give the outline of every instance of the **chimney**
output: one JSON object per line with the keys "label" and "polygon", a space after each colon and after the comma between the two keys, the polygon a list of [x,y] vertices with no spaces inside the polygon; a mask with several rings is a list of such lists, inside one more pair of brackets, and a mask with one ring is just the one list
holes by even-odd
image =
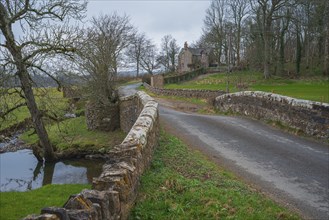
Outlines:
{"label": "chimney", "polygon": [[187,50],[188,49],[188,45],[186,41],[184,44],[184,49]]}

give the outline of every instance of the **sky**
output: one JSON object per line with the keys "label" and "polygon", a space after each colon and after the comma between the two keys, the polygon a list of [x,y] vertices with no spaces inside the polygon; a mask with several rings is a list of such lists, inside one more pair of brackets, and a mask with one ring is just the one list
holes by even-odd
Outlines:
{"label": "sky", "polygon": [[162,37],[169,34],[176,39],[179,47],[183,47],[185,40],[190,44],[198,40],[202,33],[203,20],[205,16],[205,11],[210,6],[211,0],[130,0],[90,0],[87,9],[87,18],[96,17],[101,14],[110,14],[116,11],[120,16],[125,14],[129,16],[133,25],[138,28],[139,32],[145,33],[148,38],[152,39],[157,46],[160,47]]}

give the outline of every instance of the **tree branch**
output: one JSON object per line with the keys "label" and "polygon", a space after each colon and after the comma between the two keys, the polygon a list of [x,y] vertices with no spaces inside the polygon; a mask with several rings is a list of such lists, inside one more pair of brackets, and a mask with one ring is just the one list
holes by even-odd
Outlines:
{"label": "tree branch", "polygon": [[24,106],[27,106],[27,103],[25,102],[23,103],[21,103],[9,109],[4,112],[1,112],[0,110],[0,117],[3,119],[5,119],[5,116],[17,109]]}
{"label": "tree branch", "polygon": [[39,70],[44,73],[57,83],[58,87],[57,85],[57,90],[60,91],[61,86],[62,88],[60,81],[55,78],[55,77],[50,74],[45,70],[39,66],[37,66],[33,64],[29,63],[31,64],[27,64],[27,66],[35,68]]}

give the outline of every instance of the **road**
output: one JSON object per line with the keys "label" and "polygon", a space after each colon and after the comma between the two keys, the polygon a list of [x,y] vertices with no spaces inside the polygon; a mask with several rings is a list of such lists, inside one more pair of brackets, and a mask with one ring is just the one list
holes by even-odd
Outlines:
{"label": "road", "polygon": [[209,155],[222,166],[236,174],[250,184],[257,188],[277,201],[298,212],[305,218],[318,219],[329,219],[329,147],[325,144],[318,143],[313,141],[280,131],[258,121],[244,118],[236,117],[209,115],[204,115],[180,112],[166,107],[160,104],[160,118],[165,127],[173,132],[191,146],[200,150]]}

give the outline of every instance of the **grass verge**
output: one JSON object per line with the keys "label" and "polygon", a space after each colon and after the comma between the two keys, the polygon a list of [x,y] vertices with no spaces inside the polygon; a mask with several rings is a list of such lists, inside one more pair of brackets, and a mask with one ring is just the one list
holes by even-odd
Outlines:
{"label": "grass verge", "polygon": [[261,73],[249,71],[242,71],[240,72],[233,72],[228,75],[223,73],[213,74],[206,77],[178,84],[169,84],[165,85],[165,88],[172,89],[198,89],[221,90],[226,91],[227,81],[229,81],[229,92],[235,92],[245,90],[259,91],[272,92],[278,94],[296,98],[329,103],[329,80],[323,77],[303,78],[297,80],[295,79],[287,79],[273,76],[271,79],[265,80]]}
{"label": "grass verge", "polygon": [[60,207],[65,203],[70,195],[78,193],[83,189],[89,189],[92,187],[89,185],[82,185],[75,184],[71,185],[47,185],[43,187],[38,189],[25,192],[0,192],[0,219],[7,220],[14,220],[21,219],[32,213],[39,214],[41,209],[45,207],[55,206]]}
{"label": "grass verge", "polygon": [[142,176],[141,186],[136,205],[130,214],[130,219],[299,219],[299,216],[282,207],[258,192],[239,181],[230,173],[220,168],[200,153],[190,149],[175,137],[162,132],[160,142],[160,146],[156,149],[153,161],[150,169]]}

